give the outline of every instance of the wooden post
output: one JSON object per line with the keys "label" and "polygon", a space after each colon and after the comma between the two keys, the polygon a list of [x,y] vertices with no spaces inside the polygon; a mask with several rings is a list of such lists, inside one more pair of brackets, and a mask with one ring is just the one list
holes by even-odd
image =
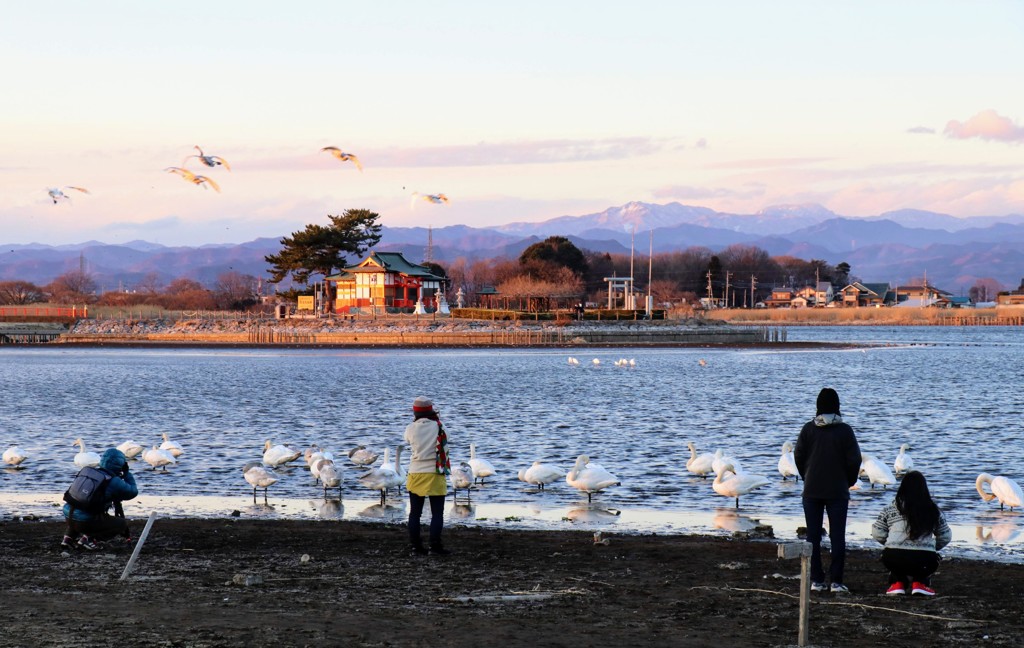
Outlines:
{"label": "wooden post", "polygon": [[778,558],[783,559],[800,558],[801,562],[800,594],[798,646],[803,647],[807,645],[809,638],[810,567],[810,560],[812,545],[807,542],[797,542],[778,545]]}

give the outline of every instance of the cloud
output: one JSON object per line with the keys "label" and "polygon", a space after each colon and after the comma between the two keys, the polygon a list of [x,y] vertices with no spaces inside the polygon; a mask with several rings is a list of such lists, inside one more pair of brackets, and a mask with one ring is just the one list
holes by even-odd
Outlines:
{"label": "cloud", "polygon": [[765,186],[753,183],[749,183],[738,189],[700,187],[677,185],[663,186],[652,190],[652,196],[659,199],[694,200],[721,199],[725,198],[734,199],[750,199],[765,195]]}
{"label": "cloud", "polygon": [[[667,146],[669,141],[644,137],[615,138],[579,140],[563,139],[491,143],[483,142],[471,145],[454,145],[429,147],[344,150],[357,155],[366,168],[409,167],[474,167],[618,160],[654,154]],[[263,170],[325,169],[344,164],[331,156],[313,152],[308,155],[258,160],[245,164],[245,168]]]}
{"label": "cloud", "polygon": [[709,165],[708,168],[725,169],[758,169],[800,166],[817,164],[823,162],[829,162],[833,158],[819,157],[809,157],[805,158],[772,158],[744,159],[725,162]]}
{"label": "cloud", "polygon": [[929,127],[921,126],[916,126],[908,129],[904,132],[911,134],[934,134],[936,133],[935,129]]}
{"label": "cloud", "polygon": [[987,109],[971,117],[965,123],[954,120],[949,121],[944,130],[944,136],[953,139],[967,139],[974,138],[1015,143],[1024,142],[1024,128],[1013,123],[1009,118],[998,115],[994,109]]}

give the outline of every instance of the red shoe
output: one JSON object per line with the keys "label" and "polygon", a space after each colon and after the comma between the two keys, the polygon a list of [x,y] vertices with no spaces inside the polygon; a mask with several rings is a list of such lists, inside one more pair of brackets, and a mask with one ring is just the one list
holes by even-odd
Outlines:
{"label": "red shoe", "polygon": [[924,584],[917,582],[913,582],[912,587],[912,594],[914,595],[935,596],[936,594],[935,590]]}
{"label": "red shoe", "polygon": [[895,582],[890,585],[886,592],[887,595],[902,595],[906,593],[906,591],[903,582]]}

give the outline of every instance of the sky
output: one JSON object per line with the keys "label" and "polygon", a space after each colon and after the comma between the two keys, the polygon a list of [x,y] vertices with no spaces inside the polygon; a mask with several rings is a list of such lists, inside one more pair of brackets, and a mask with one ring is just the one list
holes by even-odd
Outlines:
{"label": "sky", "polygon": [[[1024,213],[1024,3],[1015,1],[709,2],[364,2],[334,1],[181,3],[40,0],[6,5],[0,27],[0,243],[148,242],[190,246],[284,236],[349,209],[373,209],[384,226],[488,226],[592,213],[633,201],[697,205],[732,213],[753,213],[771,205],[817,203],[845,216],[868,216],[908,207],[964,217]],[[221,192],[165,170],[180,166],[215,181]],[[196,145],[230,164],[207,169],[194,157]],[[364,170],[320,150],[328,145],[356,155]],[[440,192],[450,199],[446,205],[419,199]],[[48,188],[61,189],[68,199],[51,200]]]}

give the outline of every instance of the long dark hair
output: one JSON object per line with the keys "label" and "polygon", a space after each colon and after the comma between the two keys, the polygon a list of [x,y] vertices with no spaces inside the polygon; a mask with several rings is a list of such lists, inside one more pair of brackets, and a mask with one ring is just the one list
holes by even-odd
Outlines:
{"label": "long dark hair", "polygon": [[940,514],[939,508],[931,498],[924,475],[918,471],[910,471],[904,476],[895,497],[895,504],[897,509],[906,521],[908,536],[911,540],[915,540],[933,532],[939,520]]}

